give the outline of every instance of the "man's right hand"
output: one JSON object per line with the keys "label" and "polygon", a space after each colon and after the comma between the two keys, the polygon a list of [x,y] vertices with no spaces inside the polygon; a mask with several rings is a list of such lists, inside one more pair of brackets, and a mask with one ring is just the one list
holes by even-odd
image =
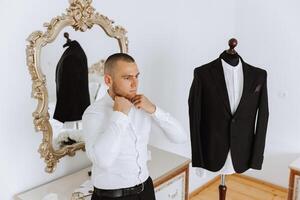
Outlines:
{"label": "man's right hand", "polygon": [[119,96],[115,96],[114,103],[114,105],[113,110],[116,111],[122,112],[127,115],[128,115],[128,114],[130,110],[133,105],[129,100],[123,97]]}

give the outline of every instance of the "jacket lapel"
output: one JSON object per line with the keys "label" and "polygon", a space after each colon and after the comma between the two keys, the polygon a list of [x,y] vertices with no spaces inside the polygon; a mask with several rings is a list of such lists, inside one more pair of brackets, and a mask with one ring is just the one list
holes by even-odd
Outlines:
{"label": "jacket lapel", "polygon": [[[230,115],[232,115],[230,106],[230,104],[227,90],[222,63],[221,58],[218,58],[214,64],[211,70],[211,74],[215,81],[216,87],[218,91],[226,109]],[[244,78],[243,87],[243,89],[241,99],[239,103],[235,113],[233,115],[235,115],[239,112],[240,108],[246,100],[248,95],[251,94],[251,90],[253,82],[253,78],[250,70],[250,66],[242,60],[241,56],[240,59],[242,63],[243,75]]]}
{"label": "jacket lapel", "polygon": [[215,81],[216,87],[218,91],[226,109],[229,113],[231,116],[231,111],[229,99],[227,89],[225,80],[224,73],[221,60],[219,57],[214,64],[211,70],[211,73]]}
{"label": "jacket lapel", "polygon": [[247,63],[246,64],[240,56],[241,63],[242,61],[243,74],[243,78],[244,80],[243,85],[243,89],[241,98],[235,113],[234,112],[234,116],[238,113],[244,103],[249,95],[251,94],[251,90],[253,83],[254,77],[252,75],[250,67]]}

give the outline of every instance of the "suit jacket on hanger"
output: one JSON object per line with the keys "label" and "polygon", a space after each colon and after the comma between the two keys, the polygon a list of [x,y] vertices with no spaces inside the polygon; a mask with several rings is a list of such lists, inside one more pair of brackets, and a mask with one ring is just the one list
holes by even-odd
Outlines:
{"label": "suit jacket on hanger", "polygon": [[82,120],[83,111],[90,105],[90,101],[88,81],[88,67],[86,54],[80,45],[77,41],[73,40],[73,41],[67,43],[68,48],[65,51],[61,57],[57,65],[56,72],[56,86],[57,100],[54,114],[53,118],[61,122]]}
{"label": "suit jacket on hanger", "polygon": [[204,168],[211,171],[218,171],[223,167],[230,149],[234,168],[237,173],[242,173],[250,168],[257,169],[261,169],[262,165],[269,112],[268,107],[267,82],[267,72],[262,69],[254,67],[244,62],[242,58],[240,59],[242,63],[244,78],[244,85],[241,100],[235,113],[231,114],[230,105],[221,61],[221,57],[215,60],[194,70],[194,77],[190,91],[188,102],[189,106],[190,129],[192,152],[192,166]]}

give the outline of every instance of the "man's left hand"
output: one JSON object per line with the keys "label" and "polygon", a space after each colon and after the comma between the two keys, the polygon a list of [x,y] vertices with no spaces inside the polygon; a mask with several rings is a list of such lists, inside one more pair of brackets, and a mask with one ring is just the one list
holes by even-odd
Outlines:
{"label": "man's left hand", "polygon": [[154,113],[156,109],[156,106],[146,97],[142,94],[139,94],[137,95],[131,99],[132,104],[133,103],[135,107],[139,109],[141,108],[150,114]]}

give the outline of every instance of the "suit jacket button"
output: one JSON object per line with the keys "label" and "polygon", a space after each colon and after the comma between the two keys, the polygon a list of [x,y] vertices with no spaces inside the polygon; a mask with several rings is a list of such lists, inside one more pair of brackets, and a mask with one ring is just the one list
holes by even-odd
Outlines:
{"label": "suit jacket button", "polygon": [[232,122],[234,123],[236,121],[233,117]]}

